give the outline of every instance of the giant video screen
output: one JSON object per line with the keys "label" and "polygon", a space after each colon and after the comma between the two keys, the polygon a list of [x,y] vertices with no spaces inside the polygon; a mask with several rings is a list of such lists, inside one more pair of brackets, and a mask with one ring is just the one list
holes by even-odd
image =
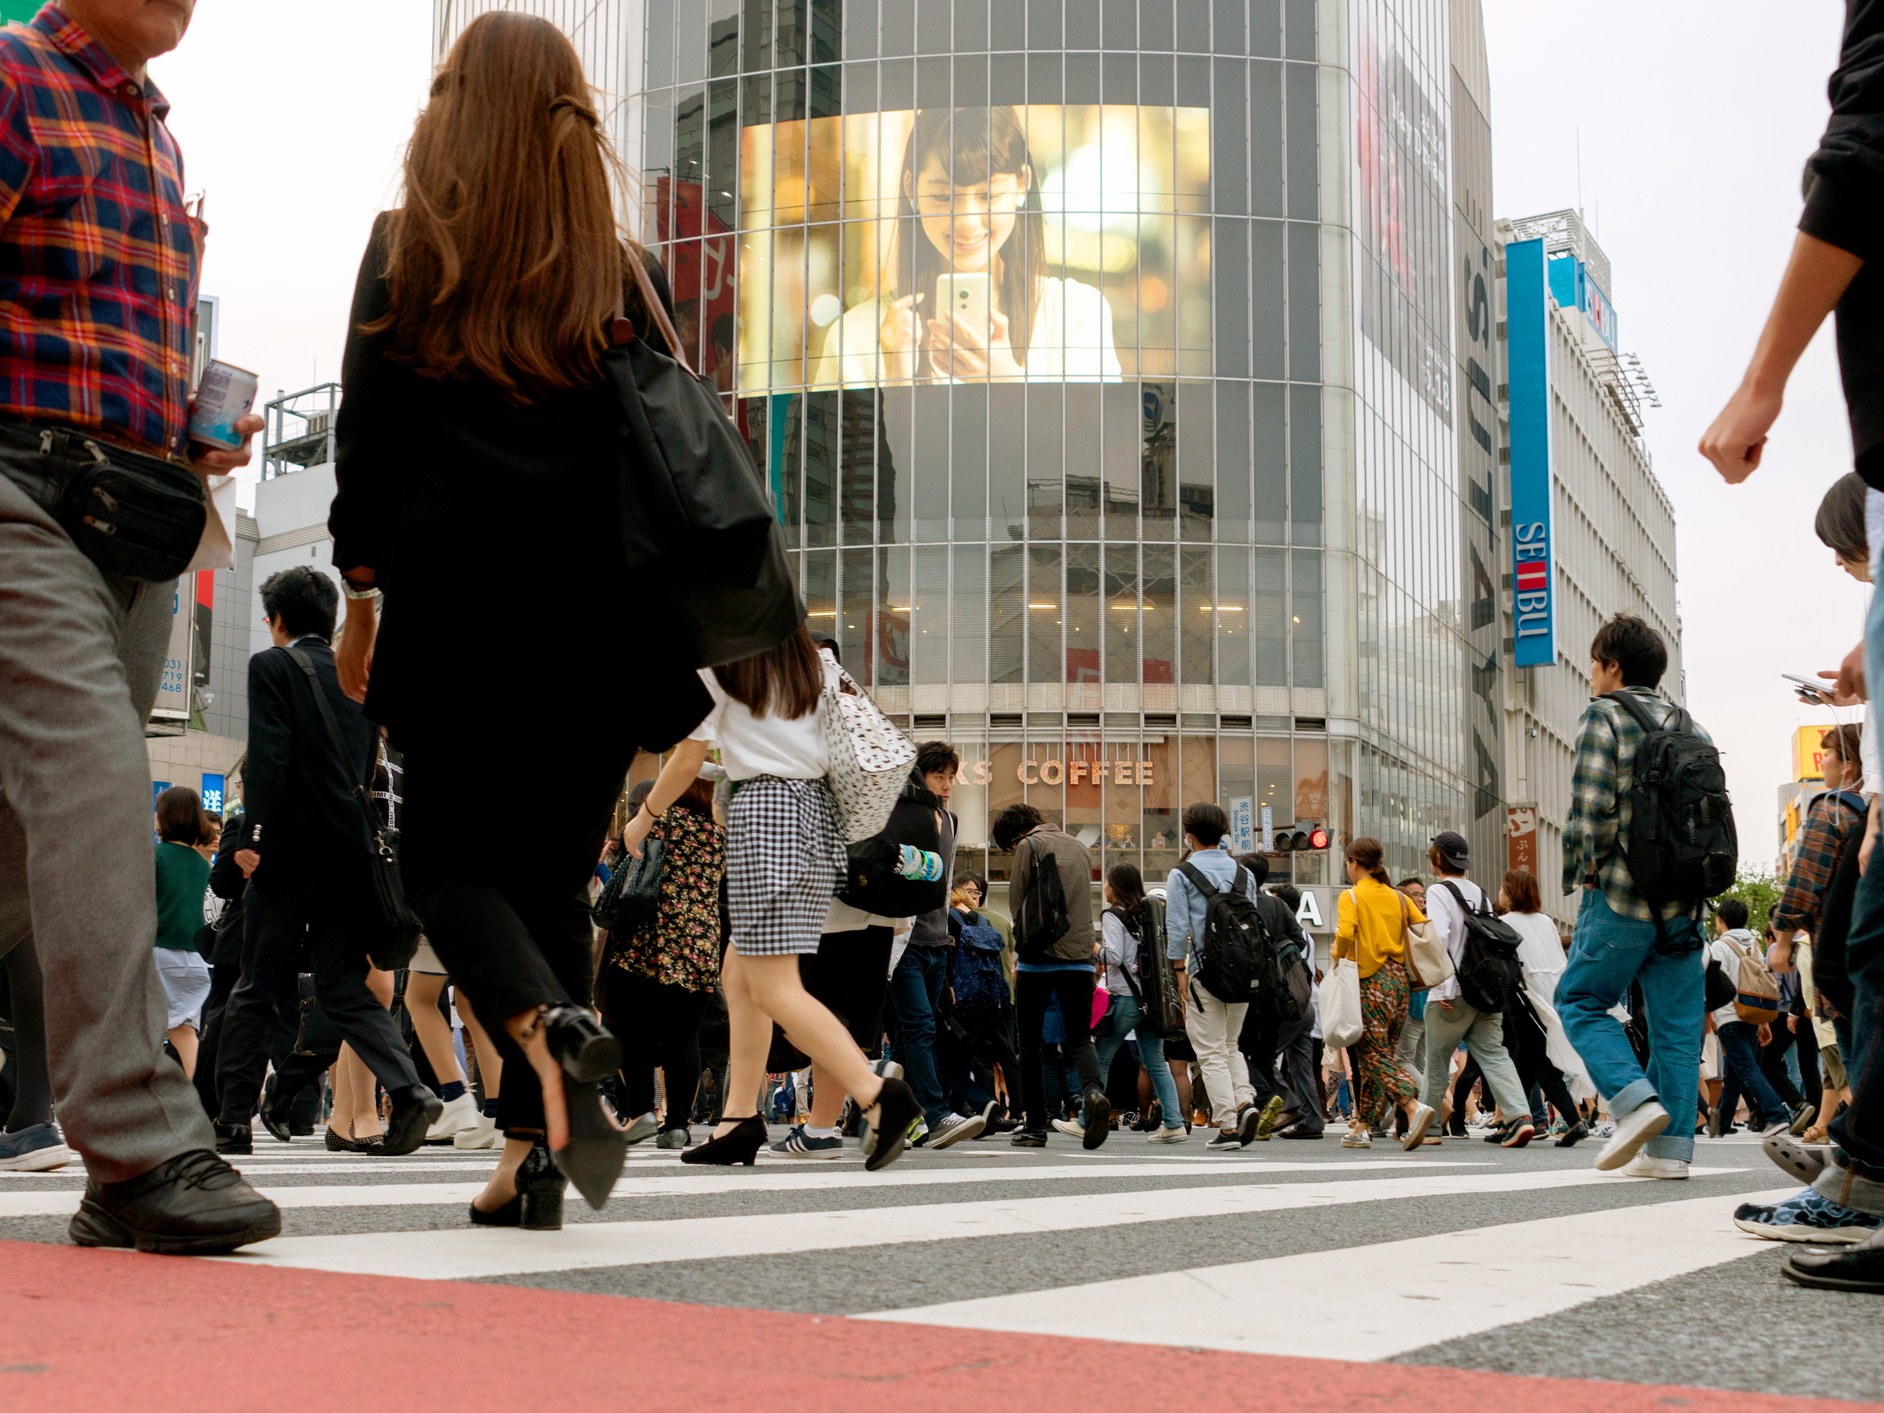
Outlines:
{"label": "giant video screen", "polygon": [[817,118],[747,128],[742,135],[737,386],[741,392],[963,381],[1105,381],[1210,373],[1210,149],[1208,108],[1123,105],[1027,105],[907,110]]}

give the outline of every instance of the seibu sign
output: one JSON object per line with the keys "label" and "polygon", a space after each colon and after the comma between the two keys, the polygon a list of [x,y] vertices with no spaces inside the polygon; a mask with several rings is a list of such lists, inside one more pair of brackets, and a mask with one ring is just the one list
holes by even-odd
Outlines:
{"label": "seibu sign", "polygon": [[[1015,768],[1015,778],[1022,785],[1097,785],[1108,781],[1118,785],[1149,786],[1154,784],[1154,762],[1146,760],[1112,759],[1041,759],[1027,758],[1020,761]],[[983,759],[965,763],[960,776],[963,783],[982,785],[990,783],[994,774],[992,761]]]}

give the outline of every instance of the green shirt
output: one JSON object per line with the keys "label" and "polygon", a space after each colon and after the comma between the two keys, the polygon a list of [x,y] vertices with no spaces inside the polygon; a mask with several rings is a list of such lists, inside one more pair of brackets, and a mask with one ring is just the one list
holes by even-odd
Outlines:
{"label": "green shirt", "polygon": [[155,947],[172,950],[196,951],[196,935],[205,923],[204,900],[211,866],[194,848],[180,843],[160,842],[156,847],[155,881],[158,924],[155,940]]}

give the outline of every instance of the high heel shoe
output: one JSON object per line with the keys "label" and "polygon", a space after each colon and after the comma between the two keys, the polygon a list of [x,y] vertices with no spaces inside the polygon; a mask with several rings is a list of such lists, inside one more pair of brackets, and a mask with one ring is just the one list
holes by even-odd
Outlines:
{"label": "high heel shoe", "polygon": [[570,1080],[563,1085],[569,1133],[569,1144],[552,1154],[555,1164],[593,1210],[601,1211],[625,1166],[627,1149],[626,1132],[606,1112],[599,1088],[595,1083]]}
{"label": "high heel shoe", "polygon": [[729,1166],[740,1165],[753,1166],[757,1152],[766,1141],[768,1136],[765,1120],[755,1115],[739,1119],[734,1128],[723,1134],[682,1152],[680,1161],[687,1164]]}
{"label": "high heel shoe", "polygon": [[868,1136],[860,1145],[865,1153],[867,1171],[877,1171],[900,1157],[906,1144],[910,1127],[923,1111],[910,1086],[899,1078],[884,1078],[876,1101],[877,1117]]}
{"label": "high heel shoe", "polygon": [[614,1074],[620,1066],[620,1044],[592,1011],[579,1006],[542,1007],[536,1019],[518,1039],[528,1040],[538,1026],[545,1029],[547,1047],[566,1073],[580,1083],[592,1084]]}
{"label": "high heel shoe", "polygon": [[538,1138],[515,1174],[516,1196],[495,1211],[485,1211],[472,1204],[469,1210],[471,1223],[478,1225],[521,1228],[528,1230],[561,1230],[563,1223],[564,1190],[568,1181],[555,1165],[542,1139]]}

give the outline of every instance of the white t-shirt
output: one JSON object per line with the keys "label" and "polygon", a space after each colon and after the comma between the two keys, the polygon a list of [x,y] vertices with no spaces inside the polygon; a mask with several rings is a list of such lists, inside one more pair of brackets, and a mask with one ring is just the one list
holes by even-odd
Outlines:
{"label": "white t-shirt", "polygon": [[1546,914],[1514,912],[1503,914],[1504,919],[1520,936],[1519,959],[1524,972],[1526,989],[1546,1003],[1553,1002],[1555,986],[1566,965],[1566,958],[1555,921]]}
{"label": "white t-shirt", "polygon": [[[741,781],[765,775],[785,779],[821,779],[829,772],[829,758],[822,727],[823,705],[799,719],[784,719],[772,710],[761,718],[726,693],[710,668],[698,672],[714,703],[712,710],[693,734],[694,739],[706,738],[716,742],[729,780]],[[827,680],[834,675],[834,669],[826,666]]]}
{"label": "white t-shirt", "polygon": [[[1742,951],[1736,949],[1735,942],[1742,950],[1756,946],[1752,933],[1743,929],[1731,931],[1715,939],[1708,945],[1710,958],[1719,962],[1727,978],[1738,989]],[[1741,1020],[1732,1001],[1711,1012],[1716,1028]]]}
{"label": "white t-shirt", "polygon": [[[1468,878],[1435,879],[1427,889],[1426,914],[1444,943],[1456,969],[1462,961],[1465,942],[1463,910],[1446,884],[1456,884],[1467,902],[1477,911],[1486,901],[1483,888]],[[1457,999],[1460,995],[1460,988],[1455,975],[1428,992],[1429,1003]]]}
{"label": "white t-shirt", "polygon": [[[1065,381],[1118,381],[1123,373],[1114,342],[1112,310],[1100,289],[1076,280],[1045,276],[1040,281],[1040,291],[1023,379]],[[888,381],[880,333],[888,301],[870,298],[846,311],[827,331],[807,381],[810,387],[874,386]]]}

